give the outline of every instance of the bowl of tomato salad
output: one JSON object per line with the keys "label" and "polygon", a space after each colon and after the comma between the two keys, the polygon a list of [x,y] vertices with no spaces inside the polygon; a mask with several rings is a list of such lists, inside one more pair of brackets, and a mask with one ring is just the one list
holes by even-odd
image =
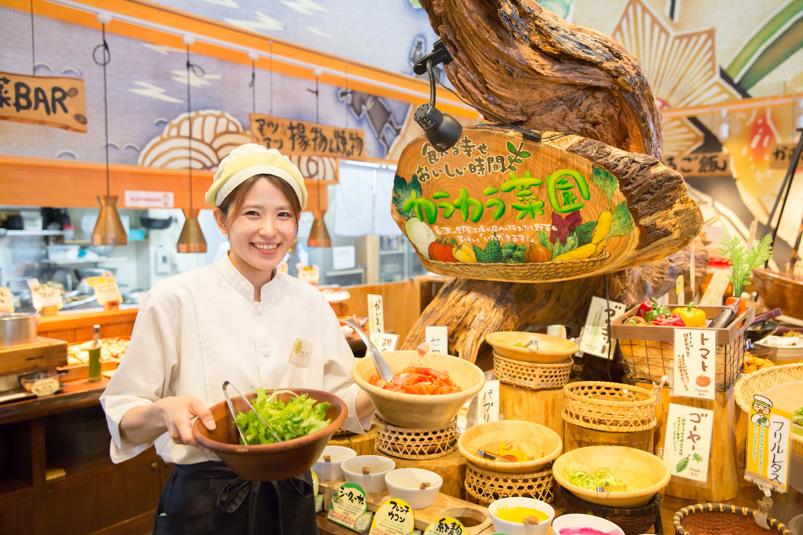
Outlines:
{"label": "bowl of tomato salad", "polygon": [[445,354],[431,353],[421,356],[416,350],[401,350],[403,351],[384,352],[383,356],[394,372],[393,380],[388,382],[381,380],[370,357],[359,359],[351,371],[355,381],[370,397],[378,413],[385,422],[401,427],[412,428],[443,427],[451,421],[465,402],[478,393],[486,379],[481,369],[469,361]]}

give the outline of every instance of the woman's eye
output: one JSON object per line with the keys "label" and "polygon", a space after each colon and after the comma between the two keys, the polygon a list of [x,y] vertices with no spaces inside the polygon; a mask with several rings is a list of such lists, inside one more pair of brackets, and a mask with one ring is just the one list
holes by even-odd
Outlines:
{"label": "woman's eye", "polygon": [[257,211],[253,210],[248,210],[243,214],[249,217],[259,216],[259,214]]}
{"label": "woman's eye", "polygon": [[292,217],[292,214],[289,212],[287,211],[283,211],[278,214],[280,216],[278,217],[287,218]]}

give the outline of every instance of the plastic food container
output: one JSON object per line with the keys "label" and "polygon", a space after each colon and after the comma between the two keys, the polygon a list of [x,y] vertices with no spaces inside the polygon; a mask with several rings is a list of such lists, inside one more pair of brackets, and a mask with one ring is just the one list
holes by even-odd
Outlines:
{"label": "plastic food container", "polygon": [[[548,504],[542,501],[531,498],[521,497],[510,497],[494,501],[490,504],[488,508],[494,528],[498,532],[503,532],[509,535],[542,535],[546,534],[555,514],[554,509]],[[522,522],[513,522],[499,517],[500,511],[507,508],[515,508],[517,507],[523,507],[540,511],[547,515],[547,519],[542,521],[537,524],[525,524]]]}
{"label": "plastic food container", "polygon": [[404,499],[413,509],[423,509],[431,506],[435,500],[443,483],[442,477],[436,473],[428,470],[416,468],[403,468],[392,470],[385,475],[385,481],[391,497]]}
{"label": "plastic food container", "polygon": [[356,483],[360,485],[366,493],[376,493],[386,491],[385,475],[395,468],[395,461],[386,457],[377,455],[362,455],[344,460],[341,464],[341,468],[346,481]]}
{"label": "plastic food container", "polygon": [[329,445],[324,448],[323,452],[314,466],[313,469],[322,481],[333,481],[343,479],[343,473],[341,469],[341,465],[344,460],[356,457],[356,452],[352,449],[346,447]]}

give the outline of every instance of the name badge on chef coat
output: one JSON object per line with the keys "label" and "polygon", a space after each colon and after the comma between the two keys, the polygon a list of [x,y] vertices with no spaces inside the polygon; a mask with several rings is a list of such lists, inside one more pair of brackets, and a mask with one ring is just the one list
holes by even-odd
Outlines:
{"label": "name badge on chef coat", "polygon": [[300,367],[306,367],[308,366],[312,351],[312,344],[305,340],[298,338],[294,342],[289,360],[290,363]]}

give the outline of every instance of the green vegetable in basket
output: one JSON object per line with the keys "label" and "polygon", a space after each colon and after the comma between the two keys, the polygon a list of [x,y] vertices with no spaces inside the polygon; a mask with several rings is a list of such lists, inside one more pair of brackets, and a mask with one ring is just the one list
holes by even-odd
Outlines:
{"label": "green vegetable in basket", "polygon": [[[238,413],[235,419],[245,438],[247,445],[269,444],[289,440],[307,435],[327,426],[331,421],[325,416],[329,407],[329,402],[318,402],[305,394],[299,395],[289,391],[276,391],[269,395],[264,389],[257,389],[255,398],[252,403],[256,411],[269,425],[265,426],[253,411]],[[287,393],[294,394],[288,401],[281,401],[280,396]]]}
{"label": "green vegetable in basket", "polygon": [[572,470],[567,474],[570,482],[574,485],[594,491],[623,491],[627,490],[627,485],[622,481],[613,476],[608,468],[603,467],[597,470],[592,474],[582,470]]}
{"label": "green vegetable in basket", "polygon": [[798,425],[803,426],[803,406],[802,406],[796,410],[793,415],[792,420],[795,425]]}
{"label": "green vegetable in basket", "polygon": [[768,233],[753,248],[748,249],[738,236],[725,237],[722,241],[719,249],[721,254],[731,262],[732,266],[731,280],[733,287],[733,296],[740,297],[743,289],[749,280],[752,270],[764,264],[772,255],[772,236]]}

